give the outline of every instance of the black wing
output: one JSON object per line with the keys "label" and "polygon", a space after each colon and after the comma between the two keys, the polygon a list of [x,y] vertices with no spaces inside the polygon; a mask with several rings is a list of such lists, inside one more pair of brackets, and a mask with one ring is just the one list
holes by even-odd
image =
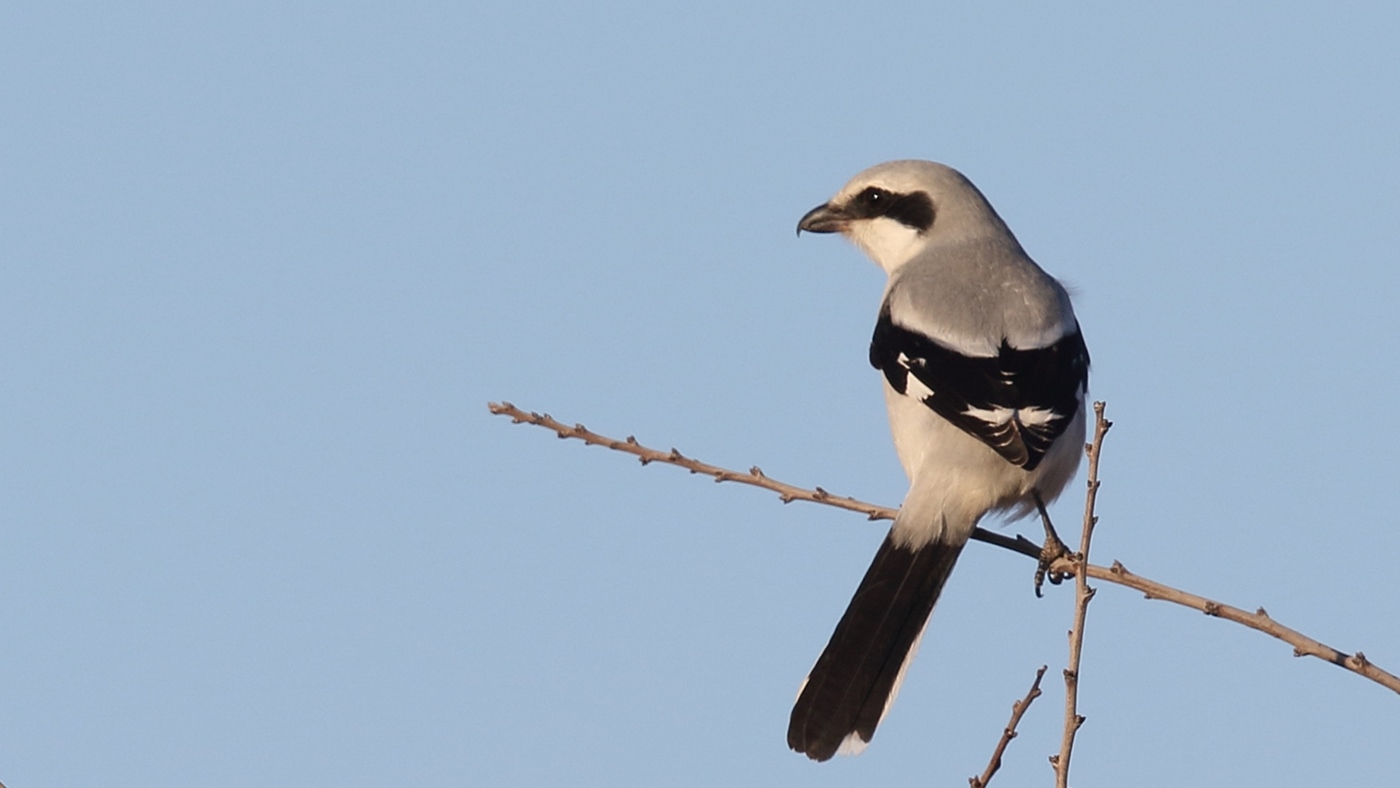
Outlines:
{"label": "black wing", "polygon": [[1006,460],[1028,470],[1034,470],[1055,440],[1064,432],[1081,406],[1087,383],[1089,356],[1078,325],[1071,334],[1044,348],[1025,350],[1012,348],[1004,338],[995,357],[967,357],[922,334],[895,324],[886,308],[882,310],[870,346],[870,363],[884,374],[891,387],[901,394],[910,395],[909,375],[917,379],[914,396],[951,423],[988,445]]}

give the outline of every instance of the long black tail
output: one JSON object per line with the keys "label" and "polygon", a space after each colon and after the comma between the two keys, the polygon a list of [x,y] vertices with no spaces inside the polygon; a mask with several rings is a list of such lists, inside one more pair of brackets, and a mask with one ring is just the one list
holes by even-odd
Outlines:
{"label": "long black tail", "polygon": [[916,548],[896,546],[887,535],[804,686],[791,714],[788,736],[789,747],[821,762],[834,756],[851,733],[860,738],[855,751],[870,741],[896,691],[901,672],[964,545],[935,543]]}

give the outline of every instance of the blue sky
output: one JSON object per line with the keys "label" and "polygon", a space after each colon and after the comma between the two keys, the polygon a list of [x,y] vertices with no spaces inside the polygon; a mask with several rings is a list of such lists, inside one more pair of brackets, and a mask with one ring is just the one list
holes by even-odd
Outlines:
{"label": "blue sky", "polygon": [[[1395,513],[1400,270],[1400,9],[1388,3],[1154,5],[715,3],[692,5],[9,3],[0,26],[0,201],[0,776],[10,788],[144,785],[958,785],[982,769],[1010,708],[1042,663],[1051,670],[995,785],[1050,784],[1046,755],[1057,749],[1070,593],[1032,597],[1030,561],[976,545],[960,561],[899,700],[866,755],[815,765],[784,747],[788,708],[883,534],[860,517],[693,478],[489,416],[485,402],[499,399],[724,464],[893,505],[904,493],[875,374],[864,361],[883,275],[833,237],[793,237],[796,220],[862,168],[889,158],[933,158],[960,168],[980,186],[1040,264],[1070,284],[1094,361],[1092,391],[1117,423],[1105,451],[1096,560],[1251,609],[1400,671],[1400,536]],[[1235,626],[1104,586],[1089,614],[1074,785],[1395,785],[1400,702],[1393,693]],[[1069,531],[1082,506],[1078,483],[1054,511]]]}

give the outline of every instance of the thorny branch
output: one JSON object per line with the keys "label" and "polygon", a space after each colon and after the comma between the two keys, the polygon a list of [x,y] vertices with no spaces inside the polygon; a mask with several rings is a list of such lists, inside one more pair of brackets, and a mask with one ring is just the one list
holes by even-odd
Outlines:
{"label": "thorny branch", "polygon": [[[675,448],[663,451],[642,446],[633,436],[618,440],[592,432],[581,424],[568,426],[545,414],[522,411],[509,402],[487,404],[492,414],[510,416],[514,423],[529,423],[554,431],[560,439],[574,438],[590,445],[597,445],[634,455],[645,465],[655,462],[679,466],[697,474],[713,477],[716,482],[735,482],[758,487],[778,493],[782,502],[805,501],[823,504],[864,514],[872,521],[893,520],[898,510],[861,501],[851,497],[834,495],[819,486],[809,490],[769,478],[758,466],[752,466],[747,473],[737,472],[684,456]],[[1033,557],[1039,557],[1041,550],[1039,545],[1021,536],[1015,538],[978,528],[971,538]]]}
{"label": "thorny branch", "polygon": [[1076,603],[1073,627],[1069,634],[1069,663],[1063,674],[1066,686],[1064,727],[1060,752],[1049,759],[1056,772],[1056,788],[1067,788],[1071,756],[1076,735],[1085,718],[1077,712],[1077,692],[1087,608],[1095,593],[1087,584],[1086,570],[1093,531],[1098,519],[1094,512],[1099,485],[1098,470],[1103,440],[1112,424],[1104,417],[1105,403],[1094,402],[1095,430],[1092,442],[1085,447],[1088,458],[1088,476],[1084,518],[1082,527],[1079,553],[1066,557],[1076,566]]}
{"label": "thorny branch", "polygon": [[981,776],[969,778],[970,788],[986,788],[994,774],[1000,769],[1002,757],[1011,740],[1017,736],[1017,727],[1026,710],[1034,700],[1041,695],[1040,683],[1048,667],[1043,666],[1038,669],[1032,685],[1025,697],[1013,703],[1011,718],[1005,728],[988,765]]}
{"label": "thorny branch", "polygon": [[[1167,601],[1234,622],[1267,634],[1293,646],[1295,657],[1312,656],[1358,674],[1400,694],[1400,678],[1370,662],[1361,652],[1350,654],[1335,649],[1275,621],[1261,607],[1254,613],[1165,585],[1132,573],[1115,560],[1109,568],[1086,563],[1082,568],[1087,577],[1139,590],[1149,599]],[[834,496],[819,487],[809,490],[771,479],[756,467],[745,474],[682,456],[678,451],[664,452],[645,447],[632,438],[621,441],[590,432],[581,425],[567,426],[544,414],[523,411],[508,402],[488,404],[492,414],[508,416],[515,423],[528,423],[549,429],[562,438],[575,438],[590,444],[603,446],[638,456],[643,463],[660,462],[686,468],[693,473],[709,475],[719,481],[734,481],[778,492],[783,501],[803,500],[829,505],[865,514],[872,520],[893,520],[897,510],[848,497]],[[1013,539],[979,529],[972,537],[1036,558],[1040,555],[1040,547],[1024,537]],[[1049,570],[1075,576],[1081,567],[1073,557],[1067,556],[1054,561]]]}

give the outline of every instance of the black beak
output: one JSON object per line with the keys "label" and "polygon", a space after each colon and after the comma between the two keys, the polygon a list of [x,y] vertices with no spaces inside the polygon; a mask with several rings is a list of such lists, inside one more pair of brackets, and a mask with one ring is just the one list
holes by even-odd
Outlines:
{"label": "black beak", "polygon": [[804,231],[815,233],[828,233],[843,232],[849,224],[851,218],[842,208],[826,203],[811,210],[802,217],[797,226],[797,235]]}

